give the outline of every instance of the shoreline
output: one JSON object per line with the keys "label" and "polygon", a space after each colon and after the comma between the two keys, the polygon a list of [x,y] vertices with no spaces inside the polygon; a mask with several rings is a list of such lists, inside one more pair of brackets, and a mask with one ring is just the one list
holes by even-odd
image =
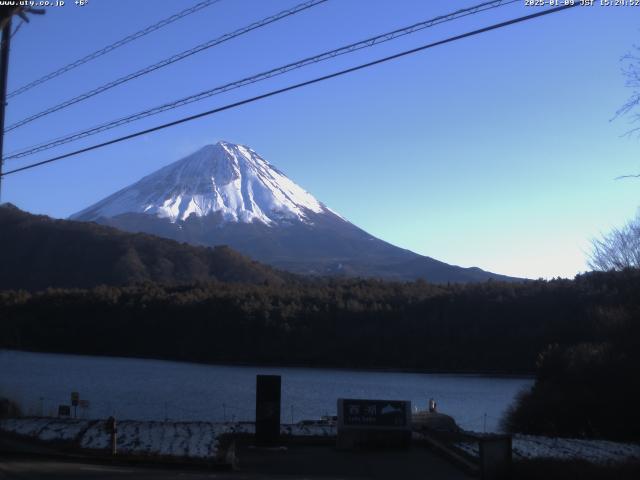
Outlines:
{"label": "shoreline", "polygon": [[475,377],[524,379],[535,379],[535,372],[491,371],[447,370],[407,369],[392,367],[364,367],[324,365],[296,364],[264,363],[260,364],[248,362],[213,362],[179,359],[168,357],[161,357],[112,354],[107,353],[97,354],[69,352],[6,348],[0,346],[0,354],[4,352],[20,352],[40,354],[51,354],[83,357],[127,359],[157,361],[197,365],[204,365],[222,367],[269,368],[280,368],[322,370],[346,371],[379,373],[423,374],[430,375],[449,375]]}

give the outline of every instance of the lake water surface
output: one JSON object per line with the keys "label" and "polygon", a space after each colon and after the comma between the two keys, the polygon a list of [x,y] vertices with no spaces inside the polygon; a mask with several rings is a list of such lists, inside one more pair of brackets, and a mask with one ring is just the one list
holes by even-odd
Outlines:
{"label": "lake water surface", "polygon": [[302,368],[205,365],[156,360],[36,353],[0,350],[0,396],[7,396],[19,402],[27,414],[54,414],[59,404],[69,404],[71,391],[79,391],[81,399],[89,401],[89,407],[78,409],[78,416],[96,418],[114,415],[120,419],[161,420],[201,420],[205,421],[250,420],[255,419],[255,374],[277,374],[282,376],[282,423],[305,419],[314,419],[326,414],[336,415],[336,398],[374,398],[411,401],[414,406],[425,409],[429,398],[435,399],[441,412],[452,415],[464,429],[479,431],[497,431],[499,419],[519,391],[532,385],[532,379],[452,374],[426,374]]}

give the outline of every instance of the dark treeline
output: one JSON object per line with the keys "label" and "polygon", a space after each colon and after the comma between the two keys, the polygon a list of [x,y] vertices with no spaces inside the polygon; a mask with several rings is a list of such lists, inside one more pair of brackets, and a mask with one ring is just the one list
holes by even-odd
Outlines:
{"label": "dark treeline", "polygon": [[523,392],[504,420],[504,425],[508,430],[539,434],[566,436],[579,436],[640,441],[640,312],[640,290],[637,285],[638,270],[615,274],[599,274],[596,278],[617,279],[613,282],[607,281],[607,287],[602,289],[601,296],[603,303],[595,310],[592,323],[587,326],[592,332],[592,340],[576,340],[571,344],[551,344],[538,356],[536,381],[531,391]]}
{"label": "dark treeline", "polygon": [[0,291],[0,347],[26,350],[148,357],[204,362],[410,369],[423,371],[537,373],[534,389],[523,393],[505,421],[510,430],[537,433],[639,440],[640,364],[640,270],[620,272],[588,273],[571,280],[531,281],[520,283],[487,282],[480,284],[433,285],[423,282],[399,283],[365,280],[292,278],[288,283],[239,284],[212,282],[180,287],[149,283],[123,287],[98,287],[91,289],[50,289],[42,292]]}
{"label": "dark treeline", "polygon": [[[370,280],[321,280],[259,285],[210,283],[181,287],[168,287],[150,283],[126,287],[97,287],[89,290],[51,289],[38,293],[6,291],[0,293],[0,345],[5,348],[97,354],[143,356],[203,362],[235,362],[410,369],[430,371],[534,372],[538,355],[550,345],[598,344],[614,340],[610,319],[620,310],[637,309],[640,298],[640,274],[636,271],[619,273],[590,273],[571,280],[531,281],[517,284],[493,282],[463,285],[432,285],[424,282],[392,283]],[[637,316],[624,321],[632,324]]]}
{"label": "dark treeline", "polygon": [[2,204],[0,210],[0,289],[23,289],[35,291],[50,287],[73,288],[90,288],[100,285],[128,285],[143,282],[155,282],[165,284],[183,284],[201,281],[222,281],[256,283],[266,282],[283,283],[294,276],[254,261],[225,246],[210,248],[189,245],[146,234],[131,234],[97,224],[54,219],[40,215],[34,215],[24,212],[9,204]]}

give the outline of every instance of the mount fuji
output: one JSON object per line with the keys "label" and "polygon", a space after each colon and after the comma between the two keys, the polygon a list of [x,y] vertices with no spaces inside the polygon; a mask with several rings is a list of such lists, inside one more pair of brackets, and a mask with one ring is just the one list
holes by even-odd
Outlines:
{"label": "mount fuji", "polygon": [[465,268],[451,265],[392,245],[365,232],[329,208],[248,147],[221,141],[214,145],[207,145],[196,152],[153,173],[91,206],[71,216],[72,220],[96,222],[132,232],[145,232],[192,244],[211,246],[225,244],[257,260],[292,272],[304,274],[376,277],[395,280],[423,279],[434,282],[472,282],[490,279],[511,280],[516,279],[487,272],[475,267]]}

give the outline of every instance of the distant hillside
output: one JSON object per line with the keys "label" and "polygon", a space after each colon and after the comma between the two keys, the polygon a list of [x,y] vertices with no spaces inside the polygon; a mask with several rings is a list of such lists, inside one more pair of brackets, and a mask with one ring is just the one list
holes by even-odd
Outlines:
{"label": "distant hillside", "polygon": [[292,276],[254,261],[225,246],[212,248],[192,246],[146,234],[135,234],[122,232],[113,228],[90,223],[51,219],[47,216],[33,215],[22,211],[10,204],[3,204],[0,209],[0,289],[21,289],[36,290],[52,287],[77,287],[86,288],[102,284],[109,285],[127,285],[148,281],[170,284],[180,284],[214,280],[250,283],[281,283]]}
{"label": "distant hillside", "polygon": [[[437,283],[455,282],[459,283],[482,282],[490,279],[502,281],[519,281],[523,280],[472,267],[467,268],[449,264],[393,245],[366,232],[329,208],[248,147],[219,141],[216,145],[208,145],[188,156],[162,168],[73,215],[71,219],[98,223],[134,233],[143,232],[200,246],[228,245],[255,260],[295,274],[377,278],[394,281],[410,281],[419,279]],[[363,201],[354,197],[353,202]]]}

